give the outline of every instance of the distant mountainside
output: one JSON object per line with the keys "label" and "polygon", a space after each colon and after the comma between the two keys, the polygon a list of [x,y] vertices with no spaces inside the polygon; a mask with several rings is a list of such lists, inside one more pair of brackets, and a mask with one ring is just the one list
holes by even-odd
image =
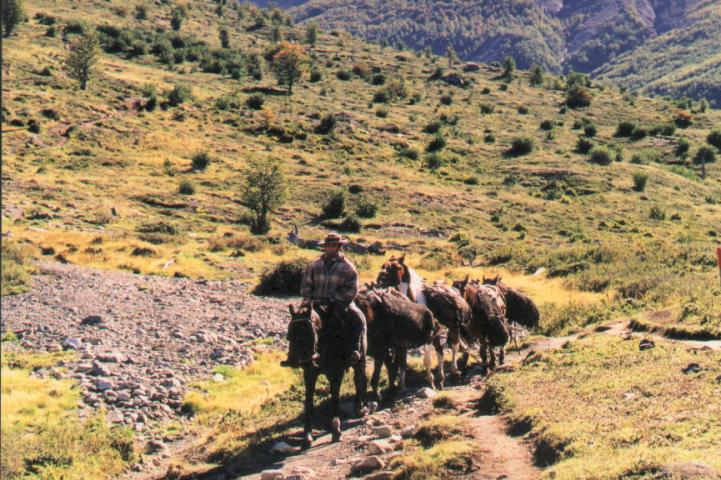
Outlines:
{"label": "distant mountainside", "polygon": [[[337,2],[333,0],[279,0],[271,3],[289,9],[298,21],[315,21],[326,29],[343,29],[372,41],[387,41],[393,45],[405,44],[414,49],[429,47],[437,54],[443,54],[450,44],[461,58],[488,63],[512,55],[521,69],[537,63],[554,72],[583,71],[597,77],[605,77],[635,89],[678,96],[706,97],[721,105],[721,0],[443,0],[358,0],[350,2]],[[258,0],[257,5],[267,6],[268,1]]]}

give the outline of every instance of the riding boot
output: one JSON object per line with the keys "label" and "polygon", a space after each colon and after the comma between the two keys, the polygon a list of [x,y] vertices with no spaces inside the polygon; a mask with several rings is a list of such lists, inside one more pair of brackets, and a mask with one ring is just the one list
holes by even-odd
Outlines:
{"label": "riding boot", "polygon": [[356,363],[362,358],[365,351],[366,341],[366,322],[363,314],[353,302],[345,310],[346,315],[345,315],[351,330],[351,353],[349,358],[351,366]]}

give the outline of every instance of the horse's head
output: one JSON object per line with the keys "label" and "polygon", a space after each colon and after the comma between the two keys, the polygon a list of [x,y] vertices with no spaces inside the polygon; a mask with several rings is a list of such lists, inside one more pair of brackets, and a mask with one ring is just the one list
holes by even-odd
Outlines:
{"label": "horse's head", "polygon": [[500,286],[502,284],[500,275],[496,275],[495,277],[487,277],[483,276],[482,284],[487,285],[498,285]]}
{"label": "horse's head", "polygon": [[404,262],[405,258],[405,254],[397,259],[395,257],[391,257],[388,261],[384,263],[378,276],[376,281],[382,288],[394,287],[398,287],[401,283],[409,281],[409,272],[407,267]]}
{"label": "horse's head", "polygon": [[320,327],[320,318],[313,308],[312,304],[297,308],[291,304],[289,310],[291,316],[291,320],[289,324],[287,337],[289,342],[288,365],[294,367],[305,366],[309,364],[315,365],[315,357],[318,341],[318,331]]}
{"label": "horse's head", "polygon": [[453,283],[453,288],[459,291],[461,295],[461,296],[465,296],[465,293],[469,284],[470,279],[470,275],[467,275],[465,279],[461,280],[455,280]]}

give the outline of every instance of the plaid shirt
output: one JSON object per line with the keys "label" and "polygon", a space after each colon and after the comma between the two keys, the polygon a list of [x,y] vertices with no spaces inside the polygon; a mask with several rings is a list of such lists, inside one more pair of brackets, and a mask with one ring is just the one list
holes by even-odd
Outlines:
{"label": "plaid shirt", "polygon": [[301,285],[301,294],[304,299],[314,301],[331,301],[347,306],[355,299],[359,286],[358,273],[351,261],[341,254],[332,258],[325,255],[310,263],[306,269]]}

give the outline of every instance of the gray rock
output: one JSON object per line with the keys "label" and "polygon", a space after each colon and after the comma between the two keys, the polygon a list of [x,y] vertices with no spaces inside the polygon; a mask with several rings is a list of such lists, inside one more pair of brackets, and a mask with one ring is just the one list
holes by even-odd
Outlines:
{"label": "gray rock", "polygon": [[273,445],[272,450],[277,453],[286,454],[290,453],[294,451],[293,447],[287,443],[283,441],[279,441]]}
{"label": "gray rock", "polygon": [[90,370],[90,374],[97,376],[108,376],[112,375],[112,371],[108,367],[97,361],[94,361]]}
{"label": "gray rock", "polygon": [[391,436],[392,434],[392,430],[390,426],[388,425],[381,425],[373,428],[373,433],[379,438],[387,438]]}
{"label": "gray rock", "polygon": [[354,474],[358,474],[366,472],[369,472],[381,469],[385,466],[383,462],[378,456],[371,455],[353,464],[352,469],[351,469]]}
{"label": "gray rock", "polygon": [[162,441],[156,440],[150,440],[146,445],[145,450],[147,454],[153,454],[163,452],[166,450],[166,445]]}
{"label": "gray rock", "polygon": [[436,397],[437,395],[437,391],[429,387],[424,387],[418,392],[419,397],[428,399],[432,399]]}
{"label": "gray rock", "polygon": [[263,480],[284,480],[284,475],[282,470],[266,470],[262,472],[261,473],[260,479]]}
{"label": "gray rock", "polygon": [[82,340],[79,338],[66,338],[62,343],[62,348],[65,350],[80,350],[82,346]]}
{"label": "gray rock", "polygon": [[97,355],[96,358],[99,361],[109,363],[121,363],[124,359],[123,355],[117,352],[112,352],[108,353],[102,353]]}
{"label": "gray rock", "polygon": [[95,388],[99,391],[104,392],[113,388],[113,384],[109,381],[102,379],[97,379],[94,384]]}
{"label": "gray rock", "polygon": [[119,401],[126,402],[130,400],[131,398],[130,394],[128,392],[124,391],[120,391],[117,395],[117,400]]}
{"label": "gray rock", "polygon": [[368,445],[368,453],[372,455],[381,455],[385,453],[389,452],[393,450],[393,446],[386,440],[382,439],[372,440]]}
{"label": "gray rock", "polygon": [[91,315],[82,319],[80,323],[84,326],[95,326],[104,323],[102,317],[98,315]]}

